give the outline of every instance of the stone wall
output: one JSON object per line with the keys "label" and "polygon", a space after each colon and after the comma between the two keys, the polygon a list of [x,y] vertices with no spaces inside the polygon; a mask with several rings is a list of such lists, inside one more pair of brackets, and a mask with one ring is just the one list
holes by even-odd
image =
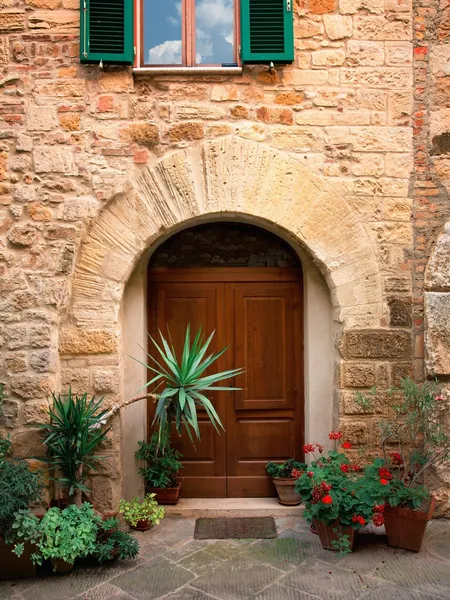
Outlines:
{"label": "stone wall", "polygon": [[[129,68],[81,66],[78,60],[78,2],[66,0],[2,0],[0,18],[0,197],[1,351],[0,376],[6,383],[9,396],[3,424],[15,434],[18,455],[36,454],[40,450],[33,426],[42,420],[49,392],[71,384],[76,391],[89,391],[104,395],[107,403],[119,403],[123,397],[120,310],[123,288],[135,265],[158,238],[206,218],[242,217],[299,243],[320,268],[330,287],[337,330],[336,401],[340,407],[341,427],[356,445],[375,443],[374,414],[362,414],[354,401],[356,390],[380,386],[378,415],[389,405],[385,390],[412,369],[412,331],[416,332],[416,374],[423,362],[420,280],[441,216],[430,233],[429,218],[435,223],[434,196],[442,197],[440,216],[446,211],[445,184],[429,177],[411,178],[415,130],[417,174],[421,163],[444,180],[445,155],[430,153],[432,143],[442,152],[446,149],[444,131],[422,132],[422,123],[431,123],[429,93],[419,85],[423,64],[426,77],[435,77],[439,111],[446,110],[441,78],[432,68],[427,52],[416,49],[414,86],[412,9],[408,0],[314,0],[295,2],[295,64],[270,70],[266,66],[246,67],[240,76],[163,75],[134,78]],[[113,429],[110,462],[93,485],[100,503],[112,506],[121,492],[120,419]],[[426,48],[418,36],[431,2],[415,13],[415,43]],[[411,219],[413,209],[417,228],[414,234]]]}

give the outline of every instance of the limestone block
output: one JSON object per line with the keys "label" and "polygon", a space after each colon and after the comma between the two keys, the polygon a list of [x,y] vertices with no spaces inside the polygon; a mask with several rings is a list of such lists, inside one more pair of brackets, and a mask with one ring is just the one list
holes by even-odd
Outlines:
{"label": "limestone block", "polygon": [[7,65],[9,62],[9,38],[5,36],[5,37],[0,38],[0,65],[3,66]]}
{"label": "limestone block", "polygon": [[224,123],[214,123],[206,126],[206,137],[210,138],[215,137],[229,135],[233,132],[231,125]]}
{"label": "limestone block", "polygon": [[211,100],[215,102],[235,101],[239,100],[239,94],[238,87],[234,85],[216,85],[212,87],[211,94]]}
{"label": "limestone block", "polygon": [[352,136],[353,146],[356,151],[366,151],[370,150],[374,151],[399,152],[412,151],[412,129],[405,127],[365,127],[357,128],[349,128]]}
{"label": "limestone block", "polygon": [[450,375],[450,293],[446,292],[425,292],[425,304],[426,325],[425,342],[425,362],[428,375],[436,376],[443,375],[447,376]]}
{"label": "limestone block", "polygon": [[412,323],[412,297],[394,297],[388,297],[388,302],[390,314],[390,326],[395,327],[410,327]]}
{"label": "limestone block", "polygon": [[383,175],[385,166],[384,155],[367,152],[354,152],[352,155],[351,169],[353,174],[357,176],[370,176],[379,177]]}
{"label": "limestone block", "polygon": [[385,5],[386,11],[399,12],[410,12],[411,10],[412,0],[385,0]]}
{"label": "limestone block", "polygon": [[32,399],[45,398],[51,394],[51,380],[46,376],[33,376],[15,375],[11,377],[11,392],[24,399]]}
{"label": "limestone block", "polygon": [[32,348],[45,348],[51,345],[51,338],[52,330],[51,326],[46,324],[35,324],[30,326],[29,331],[29,343]]}
{"label": "limestone block", "polygon": [[51,351],[49,350],[39,350],[31,353],[29,358],[30,366],[37,372],[42,372],[53,371],[55,368],[55,362],[52,358]]}
{"label": "limestone block", "polygon": [[412,349],[412,341],[410,332],[397,330],[352,330],[344,332],[340,344],[340,348],[343,358],[347,360],[366,359],[389,359],[406,360],[411,357]]}
{"label": "limestone block", "polygon": [[385,168],[385,172],[386,176],[390,177],[394,177],[407,178],[409,177],[413,168],[413,157],[411,153],[405,154],[398,153],[389,155],[389,160],[386,161]]}
{"label": "limestone block", "polygon": [[312,53],[312,64],[315,66],[338,66],[342,65],[345,61],[346,55],[345,50],[340,48],[330,49],[318,50]]}
{"label": "limestone block", "polygon": [[92,491],[95,498],[96,506],[98,510],[102,511],[115,510],[120,499],[121,491],[120,482],[112,480],[108,477],[94,477],[92,481]]}
{"label": "limestone block", "polygon": [[445,225],[444,230],[438,238],[428,263],[426,273],[425,283],[428,289],[450,290],[450,262],[449,258],[450,254],[450,220]]}
{"label": "limestone block", "polygon": [[371,441],[373,436],[372,433],[374,430],[374,425],[372,421],[366,420],[357,421],[352,419],[342,419],[340,429],[343,435],[343,440],[350,441],[353,446],[358,446],[365,445]]}
{"label": "limestone block", "polygon": [[167,136],[170,141],[175,142],[184,141],[182,140],[191,141],[201,139],[204,137],[204,124],[201,122],[185,122],[175,124],[169,127],[167,131]]}
{"label": "limestone block", "polygon": [[308,9],[311,14],[320,15],[335,11],[337,4],[337,0],[308,0]]}
{"label": "limestone block", "polygon": [[25,324],[14,324],[8,326],[5,331],[6,346],[9,350],[13,350],[21,348],[28,346],[29,337],[29,333],[28,328]]}
{"label": "limestone block", "polygon": [[386,56],[386,64],[392,66],[407,66],[412,65],[413,59],[413,50],[412,43],[408,42],[385,42]]}
{"label": "limestone block", "polygon": [[0,15],[0,33],[5,33],[24,30],[26,25],[26,20],[25,11],[16,9],[8,9],[2,8]]}
{"label": "limestone block", "polygon": [[41,222],[48,222],[52,220],[52,214],[51,210],[44,205],[38,202],[31,204],[28,208],[28,214],[31,220]]}
{"label": "limestone block", "polygon": [[226,114],[226,108],[219,106],[211,106],[199,104],[197,105],[189,105],[178,105],[176,108],[177,115],[179,119],[187,119],[185,120],[198,119],[215,120],[224,118]]}
{"label": "limestone block", "polygon": [[391,372],[392,386],[396,387],[400,386],[402,379],[412,376],[412,366],[410,362],[401,362],[397,363],[391,364]]}
{"label": "limestone block", "polygon": [[34,425],[46,423],[49,421],[49,417],[48,412],[49,408],[49,404],[47,400],[43,401],[32,401],[26,402],[24,406],[23,419],[23,424],[28,425]]}
{"label": "limestone block", "polygon": [[390,92],[388,99],[388,108],[389,124],[396,125],[408,124],[410,119],[409,118],[412,113],[413,107],[413,96],[411,91],[399,92]]}
{"label": "limestone block", "polygon": [[273,129],[270,134],[271,142],[274,147],[289,150],[300,152],[315,151],[322,151],[324,147],[323,132],[319,127],[302,127],[292,126],[294,127]]}
{"label": "limestone block", "polygon": [[136,142],[143,145],[150,145],[150,146],[159,142],[159,128],[156,124],[145,122],[134,123],[125,129],[121,130],[120,134],[123,139],[125,139]]}
{"label": "limestone block", "polygon": [[256,112],[256,116],[257,120],[262,121],[266,123],[279,123],[288,125],[293,124],[293,114],[291,109],[283,108],[271,108],[263,106],[258,108]]}
{"label": "limestone block", "polygon": [[16,225],[8,232],[7,237],[10,243],[16,246],[30,246],[36,241],[37,237],[37,231],[33,226],[29,225]]}
{"label": "limestone block", "polygon": [[295,38],[298,39],[305,38],[309,38],[323,34],[324,30],[323,24],[321,20],[315,20],[305,17],[301,17],[296,19],[294,25]]}
{"label": "limestone block", "polygon": [[80,355],[103,354],[109,354],[114,353],[117,349],[117,340],[115,335],[111,331],[93,330],[84,330],[72,328],[63,328],[60,333],[60,345],[59,347],[61,355]]}
{"label": "limestone block", "polygon": [[341,364],[340,373],[340,380],[342,387],[353,388],[369,388],[375,385],[376,364],[373,362],[345,362]]}
{"label": "limestone block", "polygon": [[13,352],[6,354],[4,358],[6,369],[8,373],[16,373],[25,372],[27,369],[26,356],[25,352]]}
{"label": "limestone block", "polygon": [[436,76],[446,76],[450,75],[450,44],[435,44],[430,55],[430,66],[432,74]]}
{"label": "limestone block", "polygon": [[47,98],[52,101],[55,98],[80,98],[84,96],[85,86],[85,81],[81,79],[68,79],[70,80],[62,79],[64,80],[50,81],[46,80],[36,81],[34,89],[36,96],[42,99]]}
{"label": "limestone block", "polygon": [[323,19],[327,36],[332,40],[338,40],[350,37],[352,36],[353,30],[352,17],[335,14],[331,15],[324,15]]}
{"label": "limestone block", "polygon": [[2,411],[0,415],[0,427],[12,428],[16,427],[18,423],[19,413],[19,404],[17,401],[8,399],[2,403]]}
{"label": "limestone block", "polygon": [[402,88],[411,88],[413,74],[411,68],[375,67],[355,67],[350,69],[341,67],[340,71],[341,83],[346,86],[365,87]]}
{"label": "limestone block", "polygon": [[290,70],[285,72],[284,79],[285,86],[298,86],[302,87],[306,85],[324,85],[328,83],[328,78],[329,74],[327,70]]}
{"label": "limestone block", "polygon": [[30,458],[36,456],[45,456],[46,448],[43,443],[42,433],[40,429],[26,428],[16,433],[13,437],[13,455],[17,458]]}
{"label": "limestone block", "polygon": [[262,141],[266,138],[265,127],[260,124],[246,124],[244,125],[239,125],[236,129],[236,134],[240,137],[251,140],[258,141]]}
{"label": "limestone block", "polygon": [[282,92],[277,94],[274,100],[275,104],[292,106],[301,104],[305,100],[305,95],[301,92]]}
{"label": "limestone block", "polygon": [[[26,0],[26,5],[34,7],[32,8],[47,9],[52,9],[52,10],[60,7],[61,5],[61,0]],[[62,7],[66,8],[65,6]]]}
{"label": "limestone block", "polygon": [[35,146],[33,150],[33,156],[36,173],[50,173],[54,172],[63,173],[67,175],[78,175],[78,170],[74,159],[72,147],[64,146]]}
{"label": "limestone block", "polygon": [[385,15],[381,16],[374,16],[356,15],[354,18],[354,39],[371,40],[400,41],[405,40],[410,40],[412,36],[411,20],[404,18],[392,20]]}
{"label": "limestone block", "polygon": [[64,131],[78,131],[80,128],[80,124],[81,118],[80,114],[74,113],[65,113],[59,115],[58,119],[61,126]]}
{"label": "limestone block", "polygon": [[33,145],[33,141],[31,137],[25,134],[22,133],[18,135],[16,143],[16,151],[19,152],[31,152]]}
{"label": "limestone block", "polygon": [[132,92],[134,88],[133,76],[132,75],[131,70],[122,70],[118,71],[102,72],[99,81],[99,87],[102,92],[110,92],[121,93]]}
{"label": "limestone block", "polygon": [[43,10],[39,11],[33,11],[28,18],[30,28],[35,29],[49,31],[52,33],[73,33],[79,29],[80,22],[79,11],[53,10]]}
{"label": "limestone block", "polygon": [[384,0],[339,0],[339,9],[342,14],[354,14],[361,10],[365,10],[373,14],[381,14],[385,11]]}
{"label": "limestone block", "polygon": [[348,60],[348,64],[355,66],[380,66],[384,64],[385,56],[383,42],[355,40],[349,40],[347,44]]}
{"label": "limestone block", "polygon": [[13,197],[15,201],[23,203],[32,202],[36,201],[38,197],[38,190],[35,186],[31,185],[26,185],[28,184],[22,185],[19,184],[15,186],[14,191]]}
{"label": "limestone block", "polygon": [[[16,154],[14,155],[10,155],[8,161],[8,165],[11,170],[14,171],[24,172],[30,170],[31,166],[31,157],[27,154]],[[2,177],[2,171],[0,166],[0,180]],[[0,155],[0,164],[1,166],[1,157]]]}
{"label": "limestone block", "polygon": [[116,371],[99,370],[94,372],[94,391],[98,393],[115,393],[119,391],[119,379],[118,372]]}

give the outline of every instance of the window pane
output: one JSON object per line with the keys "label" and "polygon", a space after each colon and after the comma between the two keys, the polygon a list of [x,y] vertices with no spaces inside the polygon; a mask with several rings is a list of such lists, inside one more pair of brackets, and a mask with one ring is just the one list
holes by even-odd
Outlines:
{"label": "window pane", "polygon": [[143,28],[144,34],[144,60],[145,64],[170,64],[175,65],[182,64],[182,26],[181,19],[182,13],[181,0],[144,0]]}
{"label": "window pane", "polygon": [[197,64],[217,64],[230,63],[234,61],[234,0],[196,0],[196,60]]}

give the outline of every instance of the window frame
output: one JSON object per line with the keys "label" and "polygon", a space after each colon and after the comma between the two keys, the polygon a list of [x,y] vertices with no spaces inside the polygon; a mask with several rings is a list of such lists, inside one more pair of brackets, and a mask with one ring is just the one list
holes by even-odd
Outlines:
{"label": "window frame", "polygon": [[[146,63],[144,55],[145,50],[144,45],[144,0],[136,0],[135,13],[135,37],[136,39],[135,68],[180,70],[219,69],[226,71],[230,67],[224,67],[219,63],[203,63],[197,64],[195,60],[196,54],[196,28],[195,10],[196,0],[181,0],[182,6],[182,15],[181,13],[182,25],[181,29],[182,37],[182,64],[154,64]],[[234,4],[233,53],[233,61],[240,69],[242,66],[240,55],[240,0],[233,0]]]}

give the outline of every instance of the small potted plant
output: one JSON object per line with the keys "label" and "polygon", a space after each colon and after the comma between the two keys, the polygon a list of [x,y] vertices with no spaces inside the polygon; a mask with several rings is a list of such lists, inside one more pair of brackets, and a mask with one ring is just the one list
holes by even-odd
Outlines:
{"label": "small potted plant", "polygon": [[[326,457],[322,456],[323,446],[316,444],[308,444],[304,446],[305,454],[312,454],[313,459],[309,467],[296,481],[295,488],[297,492],[305,502],[305,516],[309,523],[314,524],[321,541],[323,548],[331,550],[352,551],[355,540],[355,532],[373,519],[375,506],[371,497],[366,497],[359,465],[351,463],[345,454],[336,450],[330,451]],[[330,438],[336,441],[342,437],[340,432],[331,432]],[[345,448],[351,447],[350,443],[346,442],[341,445]]]}
{"label": "small potted plant", "polygon": [[[384,518],[389,545],[418,552],[421,547],[428,522],[432,517],[435,506],[435,498],[424,484],[426,473],[447,461],[450,456],[450,438],[443,424],[446,409],[443,405],[444,396],[439,392],[437,381],[427,381],[420,385],[408,378],[402,380],[400,388],[392,388],[390,392],[393,399],[391,416],[379,421],[382,458],[377,459],[366,470],[368,480],[372,486],[378,485],[378,493],[385,501]],[[372,409],[376,389],[370,395],[358,394],[357,401],[363,409]]]}
{"label": "small potted plant", "polygon": [[155,494],[147,494],[141,502],[137,496],[130,502],[123,500],[120,501],[119,510],[123,517],[124,521],[128,523],[133,529],[140,531],[145,531],[158,524],[165,514],[163,507],[160,507],[155,499]]}
{"label": "small potted plant", "polygon": [[282,463],[268,462],[266,466],[267,473],[271,476],[277,492],[280,504],[288,506],[294,506],[301,504],[301,496],[294,490],[294,485],[297,479],[303,474],[307,467],[305,463],[299,462],[293,459],[290,459]]}
{"label": "small potted plant", "polygon": [[96,545],[93,555],[97,562],[101,564],[115,559],[131,559],[136,557],[139,552],[139,545],[137,540],[127,532],[121,530],[119,520],[116,518],[103,519],[99,527]]}
{"label": "small potted plant", "polygon": [[99,527],[102,520],[90,504],[85,503],[81,506],[72,505],[62,510],[56,507],[50,508],[41,519],[27,510],[17,511],[8,539],[9,543],[14,543],[14,551],[19,557],[24,549],[24,545],[27,541],[35,546],[35,550],[31,556],[31,560],[36,564],[42,564],[43,560],[49,560],[55,573],[61,574],[70,572],[73,568],[75,560],[87,557],[95,551]]}
{"label": "small potted plant", "polygon": [[181,484],[179,473],[183,466],[180,460],[181,454],[170,446],[170,439],[164,443],[160,440],[160,433],[154,432],[149,443],[139,441],[139,448],[135,454],[136,458],[145,462],[145,466],[139,468],[139,473],[144,477],[146,493],[154,494],[156,501],[160,504],[176,504],[179,500]]}

